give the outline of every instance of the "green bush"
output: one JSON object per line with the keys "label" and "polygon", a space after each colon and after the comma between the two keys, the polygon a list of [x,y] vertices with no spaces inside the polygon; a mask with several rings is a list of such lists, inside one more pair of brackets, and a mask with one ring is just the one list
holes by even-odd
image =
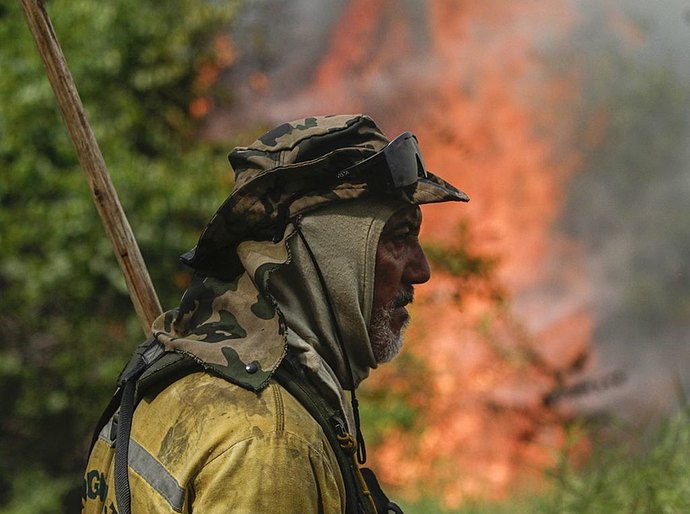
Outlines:
{"label": "green bush", "polygon": [[606,513],[655,514],[678,514],[690,512],[690,461],[687,457],[690,451],[690,411],[684,410],[672,416],[663,424],[650,448],[645,451],[621,448],[597,451],[585,469],[577,470],[565,461],[553,476],[555,486],[550,494],[540,502],[540,512],[551,514],[597,514]]}
{"label": "green bush", "polygon": [[[0,421],[0,511],[42,513],[76,511],[90,430],[113,389],[113,381],[127,356],[143,337],[117,264],[98,217],[30,33],[22,15],[19,1],[0,1],[0,167],[3,179],[0,185],[0,395],[2,406]],[[162,3],[134,0],[123,0],[113,3],[55,0],[47,6],[101,149],[164,307],[175,306],[185,285],[185,272],[177,263],[178,254],[194,245],[202,227],[233,185],[224,152],[235,143],[229,140],[222,150],[194,140],[199,122],[188,113],[193,100],[213,93],[213,84],[200,84],[197,78],[202,67],[222,66],[213,41],[228,24],[237,4],[174,0]]]}

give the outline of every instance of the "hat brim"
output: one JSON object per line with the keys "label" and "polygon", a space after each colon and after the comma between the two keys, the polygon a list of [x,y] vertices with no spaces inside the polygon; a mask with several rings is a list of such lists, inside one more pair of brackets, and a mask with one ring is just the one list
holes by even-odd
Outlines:
{"label": "hat brim", "polygon": [[469,196],[464,192],[437,176],[431,173],[427,173],[427,177],[418,179],[411,201],[416,204],[422,204],[454,201],[469,202]]}

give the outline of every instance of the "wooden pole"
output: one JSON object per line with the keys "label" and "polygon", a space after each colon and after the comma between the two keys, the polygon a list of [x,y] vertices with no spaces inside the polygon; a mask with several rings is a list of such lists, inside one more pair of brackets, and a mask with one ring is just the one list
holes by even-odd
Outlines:
{"label": "wooden pole", "polygon": [[80,163],[84,171],[91,190],[93,199],[107,234],[113,246],[117,260],[124,275],[131,298],[143,329],[147,337],[151,334],[151,324],[162,312],[159,302],[142,256],[111,180],[102,155],[88,121],[77,90],[42,0],[21,0],[23,10],[57,100],[60,112],[69,132]]}

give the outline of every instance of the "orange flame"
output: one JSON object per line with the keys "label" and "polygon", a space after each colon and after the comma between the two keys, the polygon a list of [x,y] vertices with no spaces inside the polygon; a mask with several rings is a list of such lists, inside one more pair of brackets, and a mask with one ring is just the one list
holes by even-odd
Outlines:
{"label": "orange flame", "polygon": [[[473,199],[468,206],[425,207],[424,238],[443,242],[463,220],[470,223],[474,252],[501,258],[494,278],[508,293],[512,310],[479,293],[464,294],[460,305],[452,299],[462,285],[455,278],[438,274],[421,292],[407,350],[417,356],[429,373],[416,400],[425,417],[421,434],[391,429],[376,452],[374,465],[388,484],[442,495],[449,506],[472,496],[499,496],[517,486],[537,483],[542,469],[552,464],[554,452],[564,441],[564,419],[544,404],[544,397],[558,385],[558,377],[579,370],[588,355],[593,323],[586,306],[588,288],[576,245],[552,236],[568,177],[577,168],[578,156],[563,149],[556,134],[568,122],[567,113],[559,107],[578,95],[578,84],[570,77],[545,80],[538,39],[561,38],[578,19],[566,2],[432,0],[420,20],[409,2],[352,0],[344,11],[306,97],[328,99],[329,111],[362,111],[370,113],[384,126],[399,131],[414,126],[429,167],[466,190]],[[391,389],[397,370],[383,368],[372,376],[370,387]],[[549,295],[531,293],[547,291],[551,283],[558,283],[565,302],[544,301]],[[570,277],[556,262],[568,259]]]}

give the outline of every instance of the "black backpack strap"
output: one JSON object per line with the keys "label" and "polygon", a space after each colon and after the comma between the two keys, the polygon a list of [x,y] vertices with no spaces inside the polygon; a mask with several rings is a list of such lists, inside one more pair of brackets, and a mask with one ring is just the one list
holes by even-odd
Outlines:
{"label": "black backpack strap", "polygon": [[153,339],[140,346],[134,356],[125,368],[118,381],[119,388],[122,392],[118,419],[115,452],[114,475],[115,491],[119,514],[131,514],[131,494],[128,476],[128,453],[133,415],[136,404],[135,398],[137,386],[137,381],[147,368],[164,354],[163,346]]}
{"label": "black backpack strap", "polygon": [[399,506],[391,501],[389,499],[381,488],[377,478],[372,470],[368,468],[362,468],[361,473],[371,493],[375,503],[378,514],[403,514],[403,512]]}
{"label": "black backpack strap", "polygon": [[[182,354],[169,352],[160,353],[163,349],[148,350],[150,346],[158,344],[148,340],[139,346],[130,360],[118,378],[118,385],[122,382],[124,377],[135,367],[145,353],[149,350],[146,358],[150,362],[136,381],[135,394],[135,405],[140,401],[141,396],[157,387],[165,387],[185,375],[201,370],[202,366],[193,359]],[[118,387],[113,396],[99,418],[94,431],[88,453],[92,451],[102,429],[115,414],[120,407],[124,388]]]}
{"label": "black backpack strap", "polygon": [[90,454],[99,436],[100,432],[117,411],[122,401],[123,389],[120,385],[122,378],[132,369],[137,366],[138,362],[143,358],[144,353],[148,351],[150,347],[155,346],[156,342],[152,339],[148,339],[138,346],[134,354],[121,373],[117,380],[118,387],[113,396],[99,418],[94,431],[89,449]]}
{"label": "black backpack strap", "polygon": [[131,495],[128,477],[128,453],[131,427],[135,404],[136,381],[146,368],[146,362],[141,356],[133,368],[121,377],[121,384],[122,394],[117,427],[117,434],[115,452],[114,476],[115,490],[119,514],[131,514]]}
{"label": "black backpack strap", "polygon": [[[360,469],[356,457],[357,445],[355,437],[346,431],[342,413],[330,407],[309,382],[298,364],[292,363],[289,354],[276,371],[274,379],[299,401],[321,427],[333,450],[345,483],[346,497],[346,513],[351,514],[373,514],[402,513],[397,505],[390,502],[381,489],[372,471],[368,469]],[[375,484],[375,490],[371,488]]]}

